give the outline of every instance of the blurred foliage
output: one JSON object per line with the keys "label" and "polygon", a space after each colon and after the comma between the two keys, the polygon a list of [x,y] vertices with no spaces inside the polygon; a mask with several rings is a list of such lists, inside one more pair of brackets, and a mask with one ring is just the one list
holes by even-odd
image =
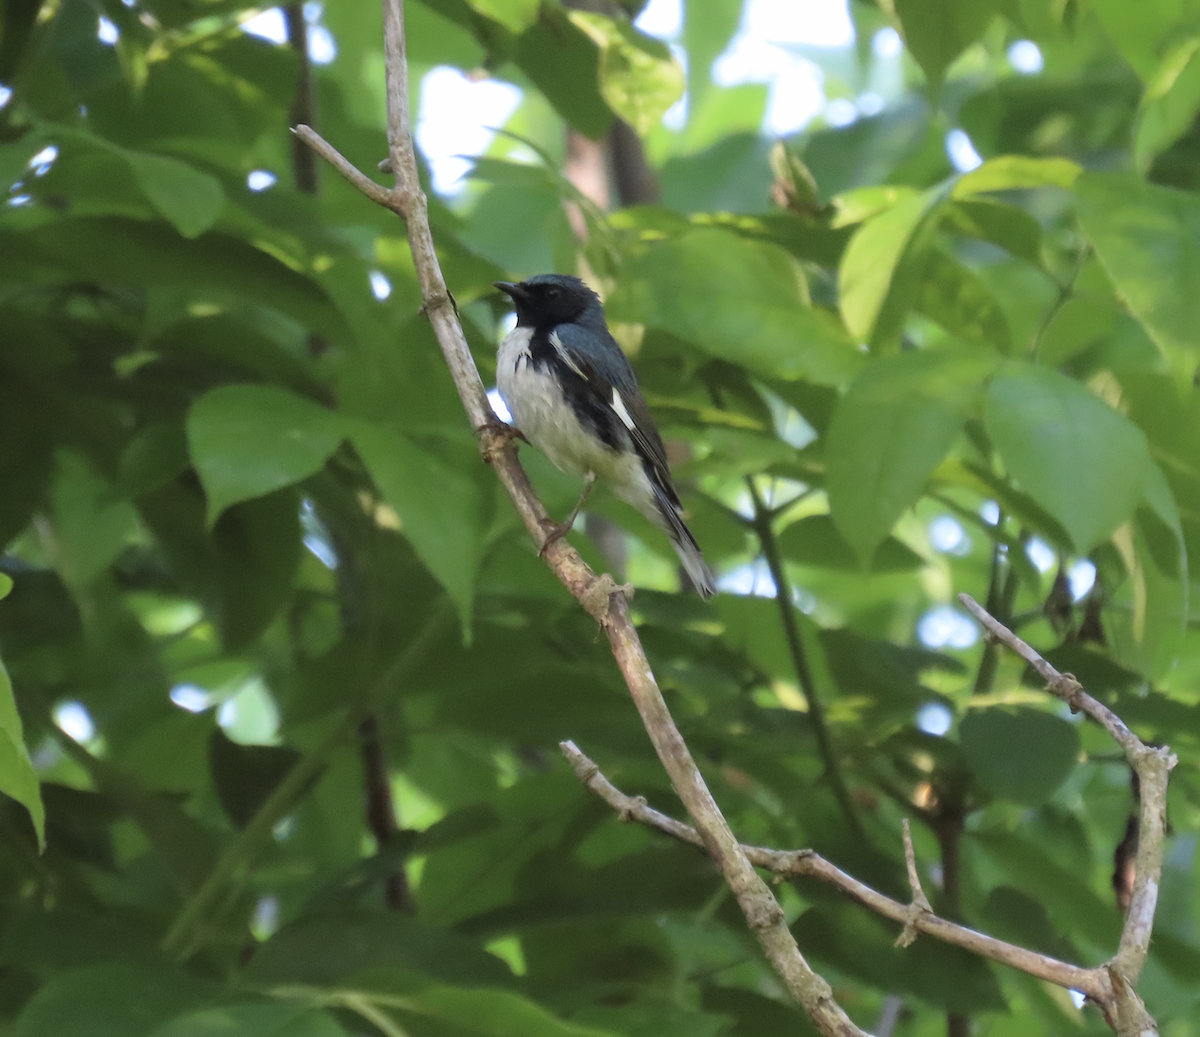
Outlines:
{"label": "blurred foliage", "polygon": [[[295,191],[290,124],[302,64],[296,51],[243,33],[244,0],[4,0],[0,15],[0,546],[0,1032],[29,1037],[342,1034],[757,1037],[809,1032],[762,959],[714,868],[694,851],[620,822],[566,772],[555,743],[571,737],[626,791],[680,812],[602,642],[542,564],[476,449],[426,320],[401,225],[325,171],[318,197]],[[1121,927],[1112,864],[1136,805],[1126,764],[1102,732],[1051,703],[1016,661],[981,643],[953,596],[970,591],[1152,740],[1178,751],[1158,924],[1141,992],[1170,1037],[1200,1035],[1196,838],[1200,807],[1200,638],[1189,612],[1189,559],[1200,557],[1200,55],[1200,5],[1193,0],[899,0],[851,6],[857,46],[809,51],[843,114],[778,143],[761,137],[766,87],[721,85],[709,72],[739,26],[739,0],[687,0],[677,49],[634,29],[624,9],[567,11],[555,0],[410,0],[407,17],[414,81],[439,64],[517,84],[525,99],[455,199],[431,204],[443,266],[486,380],[506,312],[489,283],[550,268],[589,274],[663,427],[696,534],[727,588],[710,606],[681,594],[667,543],[635,514],[599,494],[593,506],[620,540],[644,643],[682,728],[736,831],[749,843],[813,847],[879,890],[906,897],[899,821],[909,815],[936,909],[979,928],[1086,965],[1105,960]],[[894,1035],[942,1034],[950,1011],[992,1036],[1106,1032],[1066,994],[926,939],[897,951],[894,930],[829,889],[804,883],[779,890],[802,947],[864,1028],[902,1005]],[[334,2],[321,13],[338,55],[313,71],[321,130],[364,170],[384,155],[381,19],[376,5]],[[567,129],[599,140],[620,116],[639,130],[661,201],[603,213],[563,177]],[[565,513],[578,489],[528,449],[522,454],[551,511]],[[684,124],[660,122],[681,91],[690,68]],[[580,534],[577,546],[599,568],[599,542]],[[252,171],[276,176],[269,190],[249,190]]]}

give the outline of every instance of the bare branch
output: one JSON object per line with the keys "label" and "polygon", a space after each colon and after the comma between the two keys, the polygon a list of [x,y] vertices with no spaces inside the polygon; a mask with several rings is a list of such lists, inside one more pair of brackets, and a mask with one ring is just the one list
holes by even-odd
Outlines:
{"label": "bare branch", "polygon": [[403,217],[403,213],[397,207],[392,191],[372,180],[361,172],[313,129],[306,125],[302,124],[292,128],[293,134],[333,166],[335,170],[353,186],[370,199],[380,205],[393,210]]}
{"label": "bare branch", "polygon": [[[825,1034],[835,1037],[865,1037],[833,999],[829,985],[804,961],[774,896],[746,858],[705,783],[667,709],[629,615],[626,597],[608,576],[597,577],[564,539],[555,540],[541,552],[555,574],[604,628],[616,660],[656,750],[688,812],[695,821],[704,845],[720,866],[750,926],[791,993]],[[511,434],[493,414],[444,280],[429,227],[426,198],[420,186],[411,129],[402,0],[383,0],[390,167],[396,177],[396,188],[387,192],[347,162],[312,131],[297,133],[328,160],[367,197],[404,217],[424,305],[470,421],[479,438],[481,450],[500,478],[535,542],[542,545],[547,515],[518,460]]]}
{"label": "bare branch", "polygon": [[1123,749],[1130,765],[1138,775],[1141,793],[1139,839],[1135,862],[1136,878],[1118,950],[1111,963],[1123,979],[1119,988],[1132,991],[1140,976],[1148,952],[1162,868],[1166,827],[1166,794],[1170,771],[1178,760],[1166,747],[1146,746],[1113,711],[1086,692],[1074,675],[1061,673],[1034,649],[993,617],[967,594],[959,594],[959,600],[992,636],[1025,660],[1046,683],[1047,690],[1061,699],[1075,712],[1081,711],[1099,723]]}
{"label": "bare branch", "polygon": [[[840,888],[858,902],[886,918],[923,933],[1060,986],[1079,991],[1105,1009],[1113,1000],[1113,992],[1106,968],[1084,969],[991,937],[935,916],[926,899],[924,908],[914,914],[911,905],[905,905],[882,894],[851,877],[811,850],[779,850],[743,845],[743,853],[756,866],[772,871],[781,879],[808,875]],[[622,820],[633,820],[701,849],[705,845],[696,830],[648,806],[643,798],[626,796],[607,779],[594,762],[569,741],[559,745],[575,773],[588,789],[615,809]]]}
{"label": "bare branch", "polygon": [[900,948],[906,948],[914,942],[919,931],[916,923],[922,915],[933,915],[933,909],[922,887],[918,871],[909,821],[906,817],[903,821],[903,835],[907,873],[913,900],[908,907],[908,916],[904,928],[895,941],[895,945]]}

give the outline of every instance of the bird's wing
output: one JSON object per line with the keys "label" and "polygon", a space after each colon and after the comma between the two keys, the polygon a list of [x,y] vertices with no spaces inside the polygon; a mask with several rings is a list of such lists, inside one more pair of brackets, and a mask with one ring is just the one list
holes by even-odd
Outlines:
{"label": "bird's wing", "polygon": [[[677,509],[681,506],[672,482],[664,445],[649,408],[639,390],[633,371],[620,348],[606,331],[599,331],[573,324],[557,326],[550,340],[566,366],[580,376],[597,403],[605,407],[629,433],[635,448],[657,488],[663,493],[670,505]],[[611,350],[600,350],[597,338],[601,335],[607,336]]]}

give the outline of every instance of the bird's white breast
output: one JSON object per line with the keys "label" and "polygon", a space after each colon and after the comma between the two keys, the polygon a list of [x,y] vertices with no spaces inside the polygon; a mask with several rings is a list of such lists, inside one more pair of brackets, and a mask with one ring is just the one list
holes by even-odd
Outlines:
{"label": "bird's white breast", "polygon": [[584,430],[547,367],[535,371],[529,351],[532,329],[517,327],[505,337],[498,354],[497,380],[499,391],[512,415],[515,426],[560,469],[571,474],[582,474],[596,469],[599,454],[607,453],[602,444]]}
{"label": "bird's white breast", "polygon": [[562,471],[579,476],[591,471],[608,483],[617,495],[647,514],[656,515],[651,487],[640,460],[630,445],[619,451],[610,449],[582,426],[547,367],[535,371],[529,352],[533,329],[517,326],[502,342],[497,357],[497,385],[517,428]]}

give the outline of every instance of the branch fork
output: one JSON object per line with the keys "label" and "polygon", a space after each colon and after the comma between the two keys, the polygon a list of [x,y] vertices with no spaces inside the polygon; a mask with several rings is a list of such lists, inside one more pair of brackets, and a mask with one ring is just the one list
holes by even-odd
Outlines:
{"label": "branch fork", "polygon": [[[557,539],[541,552],[556,576],[600,623],[658,756],[696,827],[686,826],[619,792],[572,743],[562,743],[562,750],[585,785],[628,817],[706,850],[720,868],[767,957],[792,995],[827,1037],[867,1037],[835,1002],[829,985],[805,962],[776,900],[755,869],[759,866],[785,878],[805,873],[836,884],[865,905],[913,930],[933,935],[1083,993],[1104,1008],[1107,1019],[1121,1037],[1147,1037],[1158,1032],[1133,990],[1147,954],[1162,861],[1166,780],[1175,758],[1165,750],[1148,750],[1117,717],[1085,693],[1054,684],[1050,690],[1101,722],[1123,747],[1142,780],[1143,837],[1137,855],[1137,880],[1120,948],[1109,968],[1081,969],[980,934],[933,916],[917,879],[910,906],[889,900],[808,851],[784,852],[740,845],[720,811],[668,710],[630,617],[627,600],[609,576],[597,577],[565,540]],[[382,0],[387,88],[389,167],[397,182],[387,189],[360,171],[310,127],[298,125],[293,132],[366,197],[404,219],[425,308],[484,457],[492,465],[536,544],[548,517],[518,459],[511,437],[497,431],[498,420],[491,408],[444,279],[429,226],[426,198],[420,186],[412,133],[402,0]],[[1049,683],[1065,677],[965,595],[962,601],[994,636],[1027,659]],[[909,839],[905,850],[915,874],[915,860]]]}
{"label": "branch fork", "polygon": [[912,901],[907,909],[904,927],[894,943],[897,948],[906,948],[915,942],[919,932],[918,923],[922,918],[934,916],[932,906],[923,890],[918,871],[909,821],[906,817],[903,821],[903,834],[907,874],[912,894]]}
{"label": "branch fork", "polygon": [[[1121,744],[1140,779],[1143,836],[1139,843],[1135,890],[1117,952],[1107,964],[1087,969],[991,937],[936,916],[922,887],[908,820],[903,826],[906,867],[912,898],[908,905],[892,900],[848,875],[811,850],[780,850],[742,845],[741,850],[754,866],[773,872],[775,883],[806,875],[837,886],[862,905],[903,926],[895,945],[907,947],[922,933],[1081,994],[1098,1007],[1118,1037],[1157,1037],[1157,1026],[1134,989],[1148,951],[1162,863],[1167,780],[1177,758],[1164,747],[1145,746],[1114,713],[1088,694],[1073,675],[1062,674],[967,595],[960,595],[963,605],[981,622],[990,635],[1026,659],[1047,682],[1048,690],[1096,720]],[[581,783],[615,810],[622,820],[633,820],[691,845],[705,849],[706,843],[695,829],[647,806],[644,799],[623,794],[573,742],[562,742],[559,746]]]}

